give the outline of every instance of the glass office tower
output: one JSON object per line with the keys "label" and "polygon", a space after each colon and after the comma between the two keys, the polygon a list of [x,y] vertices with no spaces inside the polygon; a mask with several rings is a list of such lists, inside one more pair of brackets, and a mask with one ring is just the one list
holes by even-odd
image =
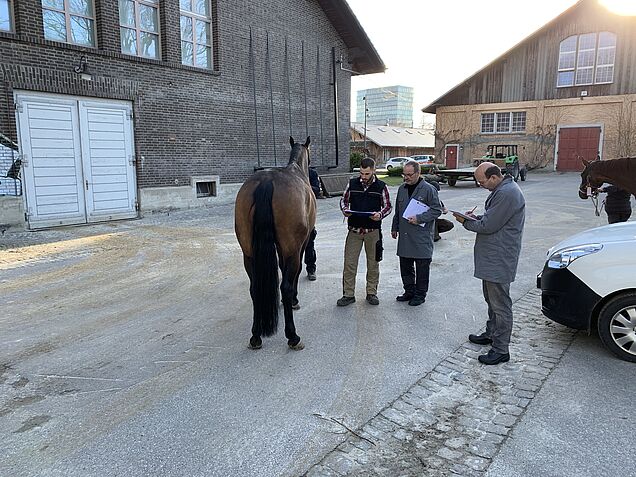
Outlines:
{"label": "glass office tower", "polygon": [[413,127],[413,88],[398,85],[385,87],[362,90],[357,92],[356,105],[356,122],[364,124],[364,115],[365,103],[364,99],[366,96],[367,121],[367,125],[384,125],[402,127]]}

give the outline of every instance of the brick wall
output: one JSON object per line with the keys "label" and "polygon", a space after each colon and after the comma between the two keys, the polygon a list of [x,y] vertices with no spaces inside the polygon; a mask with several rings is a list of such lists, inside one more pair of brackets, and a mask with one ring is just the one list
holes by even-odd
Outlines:
{"label": "brick wall", "polygon": [[[214,71],[205,71],[180,65],[179,1],[173,0],[160,2],[161,60],[153,60],[131,57],[120,53],[117,0],[95,0],[97,48],[86,48],[44,40],[40,0],[21,0],[15,4],[16,33],[0,34],[0,132],[17,140],[13,95],[15,91],[23,90],[129,100],[134,103],[134,130],[138,167],[138,183],[141,188],[189,184],[191,175],[219,175],[222,182],[238,182],[251,174],[260,157],[261,165],[285,164],[289,154],[289,134],[303,142],[307,135],[312,136],[312,163],[317,166],[335,166],[336,147],[331,58],[331,49],[335,48],[336,58],[347,53],[345,45],[315,0],[278,0],[217,2],[212,0],[215,29]],[[350,77],[336,66],[338,89],[339,171],[348,169]],[[93,81],[82,80],[73,70],[82,55],[86,55]],[[254,79],[256,84],[256,109],[254,105]],[[253,48],[250,56],[250,29]]]}

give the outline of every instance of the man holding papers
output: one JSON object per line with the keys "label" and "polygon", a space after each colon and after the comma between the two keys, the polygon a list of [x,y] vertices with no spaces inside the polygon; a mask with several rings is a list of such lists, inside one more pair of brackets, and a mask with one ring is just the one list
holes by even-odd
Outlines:
{"label": "man holding papers", "polygon": [[375,161],[370,158],[361,159],[359,177],[351,179],[343,195],[340,206],[343,214],[347,217],[349,231],[345,243],[343,277],[343,296],[337,300],[337,306],[347,306],[355,302],[355,287],[358,263],[362,247],[364,246],[367,264],[366,285],[366,301],[371,305],[378,305],[377,289],[379,282],[379,262],[381,258],[382,247],[381,236],[381,222],[392,210],[389,193],[386,184],[375,176]]}
{"label": "man holding papers", "polygon": [[491,192],[485,203],[485,212],[481,215],[473,215],[474,210],[465,214],[452,212],[457,221],[463,224],[464,228],[476,233],[474,252],[475,277],[481,279],[483,295],[488,307],[488,318],[485,332],[479,335],[469,335],[469,341],[482,345],[491,345],[490,352],[478,357],[479,361],[487,365],[494,365],[510,361],[509,346],[513,323],[512,301],[510,295],[510,285],[515,279],[520,253],[525,216],[525,200],[522,192],[510,175],[503,176],[497,165],[485,161],[476,168],[474,175],[480,186]]}
{"label": "man holding papers", "polygon": [[435,219],[441,215],[442,211],[436,188],[424,180],[420,175],[420,165],[414,161],[409,161],[404,165],[403,174],[404,182],[398,190],[396,201],[395,213],[393,219],[391,236],[398,239],[397,255],[400,259],[400,271],[404,289],[404,293],[396,298],[397,301],[407,301],[410,306],[418,306],[425,302],[426,296],[428,291],[430,266],[432,260]]}

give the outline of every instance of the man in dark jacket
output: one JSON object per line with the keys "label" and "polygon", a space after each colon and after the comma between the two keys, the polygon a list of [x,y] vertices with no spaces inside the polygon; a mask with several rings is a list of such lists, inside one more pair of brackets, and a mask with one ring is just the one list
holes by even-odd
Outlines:
{"label": "man in dark jacket", "polygon": [[343,213],[348,219],[348,234],[346,240],[344,254],[343,285],[343,295],[337,302],[337,306],[346,306],[355,302],[355,286],[359,257],[363,244],[367,261],[366,290],[366,301],[372,305],[379,305],[377,291],[379,280],[379,267],[381,240],[381,220],[389,215],[392,209],[388,189],[385,183],[375,177],[375,161],[369,157],[361,160],[359,177],[350,180],[341,200],[340,206]]}
{"label": "man in dark jacket", "polygon": [[631,202],[631,194],[625,190],[621,189],[614,185],[609,185],[599,189],[599,192],[608,193],[605,201],[605,210],[607,214],[609,224],[624,222],[628,220],[631,216],[632,211]]}
{"label": "man in dark jacket", "polygon": [[[311,281],[316,281],[316,261],[315,240],[317,233],[315,227],[311,232],[305,251],[304,262],[305,262],[307,274],[307,278]],[[321,198],[322,196],[319,175],[313,168],[309,168],[309,179],[312,190],[317,198]]]}
{"label": "man in dark jacket", "polygon": [[[438,196],[437,189],[422,178],[420,174],[420,165],[414,161],[409,161],[404,165],[403,172],[404,182],[398,190],[392,224],[391,234],[394,239],[398,238],[397,254],[400,261],[400,271],[404,289],[404,293],[396,298],[397,301],[407,301],[410,306],[418,306],[425,302],[429,284],[430,265],[432,260],[434,235],[435,231],[435,221],[442,211]],[[407,217],[403,216],[412,199],[424,205],[428,208],[417,215]]]}
{"label": "man in dark jacket", "polygon": [[474,343],[484,345],[491,344],[492,348],[487,354],[479,356],[479,361],[490,366],[510,360],[509,346],[513,323],[512,302],[510,295],[510,284],[515,278],[520,254],[525,215],[525,200],[522,192],[510,175],[502,176],[500,169],[494,163],[484,162],[478,166],[475,172],[475,178],[480,185],[491,192],[485,203],[484,215],[472,216],[474,220],[467,220],[460,216],[454,216],[467,230],[477,233],[474,248],[475,277],[481,279],[483,294],[488,307],[488,319],[485,333],[478,335],[469,335],[469,340]]}

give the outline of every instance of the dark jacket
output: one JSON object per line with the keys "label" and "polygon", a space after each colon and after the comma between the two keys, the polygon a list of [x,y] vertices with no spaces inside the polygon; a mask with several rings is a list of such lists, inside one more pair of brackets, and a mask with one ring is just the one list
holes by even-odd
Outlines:
{"label": "dark jacket", "polygon": [[621,189],[614,185],[611,185],[603,188],[607,195],[605,202],[605,209],[608,214],[624,214],[631,213],[632,209],[631,204],[631,194],[625,190]]}
{"label": "dark jacket", "polygon": [[312,190],[317,198],[322,196],[319,176],[315,169],[309,168],[309,180]]}
{"label": "dark jacket", "polygon": [[[383,206],[382,199],[382,195],[386,184],[382,181],[376,178],[366,191],[365,191],[359,178],[352,178],[349,183],[349,206],[350,210],[364,212],[380,212]],[[369,229],[381,229],[381,221],[375,221],[366,216],[361,216],[353,215],[348,218],[348,226],[351,227]]]}

